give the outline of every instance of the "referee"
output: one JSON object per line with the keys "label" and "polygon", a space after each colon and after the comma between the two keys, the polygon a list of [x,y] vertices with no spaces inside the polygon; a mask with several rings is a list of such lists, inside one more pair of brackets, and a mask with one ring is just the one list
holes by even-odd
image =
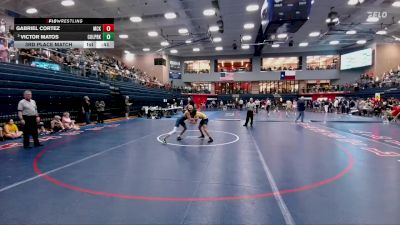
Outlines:
{"label": "referee", "polygon": [[250,101],[246,104],[247,112],[246,121],[244,125],[242,125],[247,127],[247,125],[249,121],[250,118],[251,122],[250,120],[250,126],[253,126],[253,120],[254,110],[256,109],[256,105],[253,101],[253,98],[250,98]]}
{"label": "referee", "polygon": [[32,93],[29,89],[24,92],[24,99],[19,102],[18,105],[18,115],[22,125],[23,125],[23,147],[27,149],[32,147],[29,146],[29,141],[30,135],[32,135],[34,142],[34,147],[38,147],[43,145],[39,143],[38,134],[37,123],[40,122],[40,118],[38,114],[36,103],[32,98]]}

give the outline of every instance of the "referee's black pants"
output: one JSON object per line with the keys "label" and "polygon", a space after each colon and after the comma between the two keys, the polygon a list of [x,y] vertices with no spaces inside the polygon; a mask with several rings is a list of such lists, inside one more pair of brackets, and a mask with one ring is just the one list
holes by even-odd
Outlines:
{"label": "referee's black pants", "polygon": [[34,143],[35,147],[36,146],[40,145],[38,137],[38,128],[36,120],[36,116],[23,116],[23,118],[25,122],[25,124],[23,128],[23,143],[24,147],[28,147],[29,145],[30,134],[31,135],[32,135]]}
{"label": "referee's black pants", "polygon": [[247,125],[250,119],[250,124],[252,127],[253,123],[253,112],[252,110],[248,110],[247,112],[246,121],[244,125],[247,126]]}

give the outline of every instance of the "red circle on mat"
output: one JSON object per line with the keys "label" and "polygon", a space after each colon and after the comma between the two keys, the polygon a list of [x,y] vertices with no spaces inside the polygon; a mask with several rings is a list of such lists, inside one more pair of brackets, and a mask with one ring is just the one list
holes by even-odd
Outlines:
{"label": "red circle on mat", "polygon": [[[277,192],[269,192],[252,195],[231,196],[211,197],[193,197],[189,198],[183,197],[165,197],[151,196],[131,195],[117,194],[119,193],[104,192],[80,187],[68,184],[49,176],[46,172],[42,172],[39,167],[39,162],[45,153],[45,152],[49,150],[51,146],[49,146],[37,154],[34,160],[33,165],[34,170],[36,174],[49,181],[59,186],[75,191],[88,194],[106,197],[111,197],[115,198],[135,200],[152,201],[168,201],[177,202],[200,201],[223,201],[234,200],[253,199],[269,197],[279,194],[279,195],[283,195],[291,193],[301,192],[307,190],[319,187],[333,182],[341,178],[351,170],[354,164],[354,160],[352,155],[347,149],[339,148],[347,155],[347,165],[344,169],[334,176],[324,180],[318,182],[303,186],[293,188],[289,189],[284,189]],[[59,145],[65,142],[60,142],[55,145]]]}

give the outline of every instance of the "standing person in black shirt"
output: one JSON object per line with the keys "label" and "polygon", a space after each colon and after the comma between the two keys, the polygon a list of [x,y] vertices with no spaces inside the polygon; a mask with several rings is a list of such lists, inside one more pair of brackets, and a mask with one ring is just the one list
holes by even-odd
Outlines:
{"label": "standing person in black shirt", "polygon": [[297,103],[297,108],[299,112],[299,114],[295,121],[296,123],[301,117],[301,122],[305,121],[304,120],[304,116],[305,106],[304,97],[301,97]]}
{"label": "standing person in black shirt", "polygon": [[256,105],[253,101],[253,98],[250,98],[250,100],[246,105],[247,110],[246,121],[244,125],[242,125],[247,127],[247,125],[250,119],[250,126],[253,126],[253,120],[254,112],[256,109]]}
{"label": "standing person in black shirt", "polygon": [[90,119],[91,113],[91,108],[90,110],[91,105],[90,100],[88,96],[84,96],[84,100],[82,106],[82,112],[85,119],[86,124],[90,124],[91,123]]}

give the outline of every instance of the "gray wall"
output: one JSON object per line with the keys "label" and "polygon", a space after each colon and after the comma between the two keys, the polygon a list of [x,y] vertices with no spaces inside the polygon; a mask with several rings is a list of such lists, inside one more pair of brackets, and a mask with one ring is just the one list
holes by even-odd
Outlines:
{"label": "gray wall", "polygon": [[[324,52],[307,52],[297,53],[265,54],[260,57],[255,57],[251,55],[220,56],[210,57],[199,57],[181,58],[181,63],[184,67],[184,60],[198,60],[202,59],[211,61],[211,74],[187,74],[183,73],[184,69],[182,66],[182,71],[183,75],[182,78],[183,82],[216,82],[220,80],[220,73],[213,72],[216,59],[229,59],[252,58],[252,72],[240,72],[234,73],[234,81],[251,81],[274,80],[280,80],[280,72],[273,72],[271,71],[261,72],[261,58],[266,57],[296,57],[303,56],[302,67],[306,69],[306,57],[312,55],[333,55],[339,53],[335,51],[326,51]],[[328,79],[340,79],[340,70],[321,70],[317,71],[305,70],[296,71],[296,80],[305,80]]]}
{"label": "gray wall", "polygon": [[[185,82],[216,82],[220,81],[220,73],[213,72],[214,70],[214,64],[216,59],[229,59],[252,58],[252,68],[253,72],[240,72],[234,73],[234,81],[251,81],[280,80],[280,72],[273,72],[269,71],[265,72],[261,72],[261,58],[266,57],[296,57],[301,56],[303,57],[302,68],[306,68],[306,57],[314,55],[337,55],[367,48],[371,48],[376,49],[376,45],[373,43],[366,46],[353,46],[339,51],[302,52],[296,53],[276,53],[264,54],[260,57],[255,57],[252,55],[215,56],[211,57],[204,56],[192,57],[175,57],[175,59],[180,59],[182,68],[182,80],[174,80],[174,84],[184,85]],[[306,70],[296,71],[296,80],[333,80],[333,83],[338,84],[352,83],[360,78],[360,74],[365,73],[374,69],[374,64],[373,66],[343,71],[338,70],[321,70],[317,71],[311,70]],[[184,60],[210,60],[211,66],[211,74],[184,74]]]}

